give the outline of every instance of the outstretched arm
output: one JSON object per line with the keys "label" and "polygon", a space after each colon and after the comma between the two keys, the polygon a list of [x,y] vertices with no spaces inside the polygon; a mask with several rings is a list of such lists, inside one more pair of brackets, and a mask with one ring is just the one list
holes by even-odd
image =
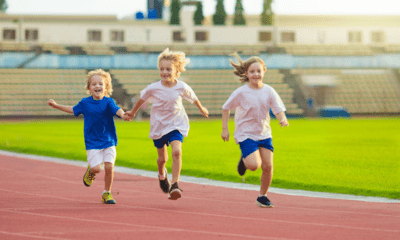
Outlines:
{"label": "outstretched arm", "polygon": [[223,110],[222,115],[222,131],[221,136],[224,141],[229,141],[229,128],[228,130],[230,110]]}
{"label": "outstretched arm", "polygon": [[288,128],[289,124],[289,123],[286,116],[284,111],[280,112],[275,115],[279,121],[279,124],[282,126],[280,127],[285,127],[287,126]]}
{"label": "outstretched arm", "polygon": [[139,109],[145,102],[144,100],[140,99],[135,103],[135,104],[132,109],[133,110],[125,112],[125,116],[126,115],[128,116],[130,120],[134,118]]}
{"label": "outstretched arm", "polygon": [[193,103],[199,108],[201,114],[206,117],[208,118],[209,113],[207,109],[204,107],[202,105],[199,100],[197,100]]}
{"label": "outstretched arm", "polygon": [[56,109],[69,113],[73,114],[74,113],[73,111],[73,107],[71,106],[60,105],[56,103],[53,99],[51,99],[48,101],[48,105]]}

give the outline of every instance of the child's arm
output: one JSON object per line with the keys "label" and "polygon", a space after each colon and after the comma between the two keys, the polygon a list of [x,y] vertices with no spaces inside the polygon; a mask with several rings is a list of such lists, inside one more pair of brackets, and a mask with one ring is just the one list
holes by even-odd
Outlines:
{"label": "child's arm", "polygon": [[224,141],[229,141],[229,128],[228,130],[229,120],[230,110],[223,110],[222,115],[222,131],[221,136]]}
{"label": "child's arm", "polygon": [[290,126],[289,125],[289,123],[286,116],[284,111],[280,112],[275,115],[279,121],[279,123],[281,126],[282,127]]}
{"label": "child's arm", "polygon": [[53,99],[51,99],[48,101],[48,105],[56,109],[69,113],[74,114],[73,109],[73,107],[71,106],[60,105],[56,103]]}
{"label": "child's arm", "polygon": [[130,120],[134,118],[139,109],[145,102],[144,100],[140,99],[135,103],[135,104],[132,109],[133,110],[125,112],[125,115],[127,115],[129,119]]}
{"label": "child's arm", "polygon": [[196,100],[194,103],[199,109],[202,115],[208,118],[209,112],[207,111],[209,110],[204,107],[202,105],[199,100]]}

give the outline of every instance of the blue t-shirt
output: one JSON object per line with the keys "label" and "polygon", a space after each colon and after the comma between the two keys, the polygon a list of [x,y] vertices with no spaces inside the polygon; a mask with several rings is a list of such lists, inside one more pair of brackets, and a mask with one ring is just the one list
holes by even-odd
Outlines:
{"label": "blue t-shirt", "polygon": [[115,125],[114,121],[114,117],[119,109],[120,109],[112,98],[105,97],[101,100],[94,100],[92,96],[84,98],[75,106],[73,107],[74,115],[78,116],[83,113],[84,119],[84,134],[86,150],[95,149],[104,149],[113,146],[117,146],[117,137]]}

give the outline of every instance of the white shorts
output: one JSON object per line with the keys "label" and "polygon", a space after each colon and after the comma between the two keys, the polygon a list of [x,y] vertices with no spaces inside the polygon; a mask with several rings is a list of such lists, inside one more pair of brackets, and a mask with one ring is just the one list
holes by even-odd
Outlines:
{"label": "white shorts", "polygon": [[115,146],[113,146],[108,148],[102,149],[95,149],[87,150],[87,160],[89,164],[90,167],[92,168],[96,166],[105,162],[109,162],[113,164],[115,164],[116,154],[116,150]]}

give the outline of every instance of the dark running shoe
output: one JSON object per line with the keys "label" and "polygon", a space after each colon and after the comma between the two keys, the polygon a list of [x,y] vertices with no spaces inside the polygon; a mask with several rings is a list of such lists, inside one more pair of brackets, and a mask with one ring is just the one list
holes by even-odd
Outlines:
{"label": "dark running shoe", "polygon": [[160,187],[163,192],[167,194],[168,193],[169,193],[171,185],[169,180],[168,179],[167,170],[165,167],[165,178],[164,180],[160,180],[159,178],[159,181]]}
{"label": "dark running shoe", "polygon": [[260,196],[262,197],[258,197],[256,203],[258,206],[263,207],[270,208],[274,207],[274,206],[267,197],[268,196]]}
{"label": "dark running shoe", "polygon": [[172,184],[169,194],[169,195],[168,199],[173,200],[178,200],[176,199],[181,198],[181,194],[182,190],[180,188],[179,190],[178,182],[177,182],[173,184]]}
{"label": "dark running shoe", "polygon": [[242,155],[241,154],[240,159],[237,166],[237,170],[239,175],[242,176],[245,174],[247,168],[246,168],[243,160],[244,160]]}

